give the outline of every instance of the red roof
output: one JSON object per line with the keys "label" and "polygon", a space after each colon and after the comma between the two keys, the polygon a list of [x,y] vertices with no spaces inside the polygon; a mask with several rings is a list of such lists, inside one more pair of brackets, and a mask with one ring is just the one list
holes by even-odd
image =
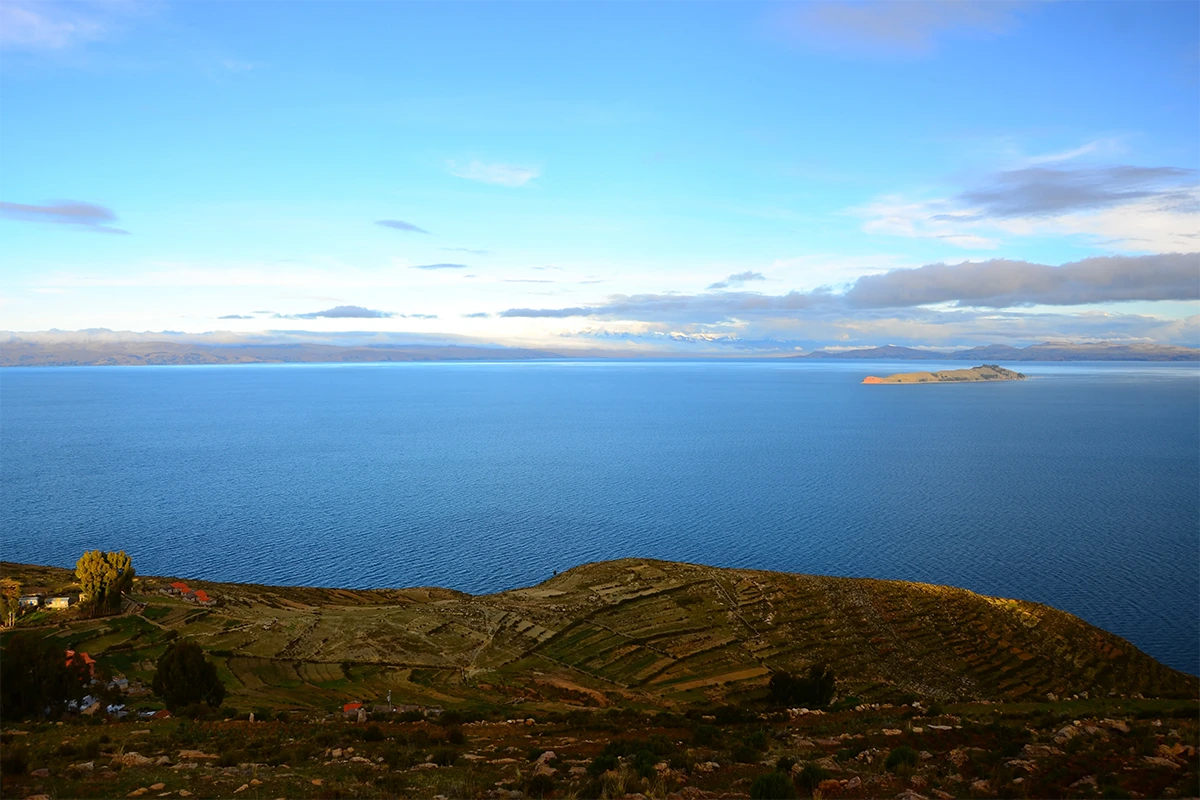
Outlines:
{"label": "red roof", "polygon": [[210,598],[204,590],[196,590],[194,593],[197,599],[202,602],[206,602],[210,601]]}
{"label": "red roof", "polygon": [[152,717],[154,719],[163,719],[170,718],[171,714],[169,710],[165,709],[161,709],[153,714]]}
{"label": "red roof", "polygon": [[190,591],[186,583],[180,582],[174,582],[170,584],[172,588],[185,592]]}
{"label": "red roof", "polygon": [[81,658],[84,663],[88,668],[90,672],[94,673],[94,669],[96,662],[88,653],[84,652],[77,653],[73,650],[68,649],[65,651],[66,665],[70,666],[77,657]]}
{"label": "red roof", "polygon": [[347,712],[363,708],[363,703],[359,702],[355,702],[353,703],[348,703],[344,704],[343,711]]}

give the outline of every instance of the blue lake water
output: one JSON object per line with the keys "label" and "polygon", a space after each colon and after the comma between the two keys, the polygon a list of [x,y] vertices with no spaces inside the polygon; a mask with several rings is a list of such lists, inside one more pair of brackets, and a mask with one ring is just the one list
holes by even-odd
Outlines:
{"label": "blue lake water", "polygon": [[1055,605],[1127,638],[1165,663],[1195,674],[1200,669],[1200,371],[1196,365],[1023,364],[1030,381],[994,384],[869,387],[858,383],[865,374],[965,366],[953,364],[668,361],[7,369],[0,371],[0,542],[3,559],[71,566],[85,549],[125,549],[140,572],[248,582],[360,587],[438,585],[482,593],[533,583],[592,559],[643,556],[728,566],[935,582]]}

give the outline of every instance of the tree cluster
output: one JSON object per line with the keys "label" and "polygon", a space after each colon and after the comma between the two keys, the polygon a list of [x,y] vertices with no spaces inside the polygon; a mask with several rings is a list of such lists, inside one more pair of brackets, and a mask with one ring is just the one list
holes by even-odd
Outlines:
{"label": "tree cluster", "polygon": [[55,637],[47,639],[31,632],[19,632],[13,636],[3,650],[3,679],[0,683],[0,717],[6,720],[45,716],[57,716],[69,701],[81,699],[86,693],[91,680],[89,669],[79,654],[68,664],[63,647]]}
{"label": "tree cluster", "polygon": [[209,662],[200,646],[191,641],[180,640],[171,644],[157,662],[157,670],[152,682],[152,689],[164,702],[168,709],[174,712],[191,705],[205,703],[214,708],[220,706],[225,696],[225,688],[219,678],[215,665]]}
{"label": "tree cluster", "polygon": [[131,564],[131,559],[124,551],[114,552],[103,552],[96,550],[85,552],[76,564],[76,576],[82,588],[83,599],[94,614],[119,610],[122,594],[131,588],[135,572]]}
{"label": "tree cluster", "polygon": [[21,594],[21,587],[20,583],[10,578],[0,578],[0,610],[3,616],[3,624],[10,626],[14,624],[16,615],[19,610],[19,602]]}
{"label": "tree cluster", "polygon": [[774,672],[768,684],[770,702],[775,705],[794,707],[823,708],[832,701],[835,691],[836,677],[827,665],[815,664],[810,667],[807,677],[798,677],[784,671]]}

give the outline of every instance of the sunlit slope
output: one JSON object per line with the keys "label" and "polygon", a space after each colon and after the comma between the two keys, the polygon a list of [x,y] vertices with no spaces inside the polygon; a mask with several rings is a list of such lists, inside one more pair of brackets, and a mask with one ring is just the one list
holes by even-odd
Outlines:
{"label": "sunlit slope", "polygon": [[922,584],[729,569],[638,559],[582,565],[533,587],[478,597],[441,589],[354,591],[189,582],[221,599],[222,605],[207,611],[180,603],[154,623],[192,636],[225,663],[235,691],[276,703],[312,704],[394,689],[397,701],[435,702],[524,700],[575,705],[741,701],[760,695],[771,670],[803,671],[814,662],[830,663],[839,677],[839,695],[891,701],[908,695],[945,700],[1044,701],[1048,695],[1196,697],[1198,680],[1166,667],[1123,640],[1063,612],[1039,604],[991,598],[960,589]]}
{"label": "sunlit slope", "polygon": [[[584,565],[537,586],[484,597],[459,596],[371,608],[329,606],[300,613],[288,624],[249,631],[244,640],[227,642],[241,652],[275,658],[328,661],[369,661],[416,666],[457,668],[466,682],[486,681],[489,674],[535,670],[562,676],[598,689],[633,690],[666,698],[716,687],[730,693],[762,682],[770,669],[799,670],[816,661],[832,664],[849,690],[866,697],[897,690],[933,697],[1000,700],[1044,698],[1045,694],[1108,693],[1155,695],[1188,691],[1189,681],[1117,638],[1064,613],[1037,604],[990,599],[964,590],[910,583],[806,576],[635,560]],[[281,590],[280,600],[295,596],[294,590]]]}

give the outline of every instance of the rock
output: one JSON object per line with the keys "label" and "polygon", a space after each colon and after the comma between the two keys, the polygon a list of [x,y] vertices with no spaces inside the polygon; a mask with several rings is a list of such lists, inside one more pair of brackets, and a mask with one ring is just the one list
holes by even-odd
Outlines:
{"label": "rock", "polygon": [[558,770],[543,763],[544,764],[537,764],[534,769],[534,775],[545,775],[551,777],[557,774]]}
{"label": "rock", "polygon": [[993,790],[989,781],[985,779],[979,779],[972,782],[970,785],[972,792],[979,794],[991,794]]}
{"label": "rock", "polygon": [[155,762],[155,766],[169,766],[172,762],[170,758],[165,755],[161,755]]}
{"label": "rock", "polygon": [[78,771],[90,772],[94,770],[95,766],[93,760],[72,765],[68,768],[71,770]]}
{"label": "rock", "polygon": [[1028,758],[1045,758],[1054,755],[1062,755],[1061,751],[1053,746],[1036,744],[1026,744],[1023,749],[1023,754]]}
{"label": "rock", "polygon": [[503,758],[495,759],[489,761],[490,764],[508,764],[517,763],[517,759],[508,757]]}
{"label": "rock", "polygon": [[340,758],[342,755],[342,748],[336,748],[331,751],[331,756],[334,758]]}
{"label": "rock", "polygon": [[152,791],[160,791],[165,789],[165,783],[160,782],[153,784],[148,788]]}
{"label": "rock", "polygon": [[1013,769],[1019,769],[1028,772],[1032,772],[1036,771],[1037,767],[1036,763],[1030,760],[1012,759],[1006,760],[1005,765]]}
{"label": "rock", "polygon": [[469,761],[482,761],[487,760],[485,756],[480,755],[473,753],[467,753],[462,756],[463,759]]}
{"label": "rock", "polygon": [[320,778],[315,778],[311,780],[311,784],[315,786],[323,786],[324,780]]}
{"label": "rock", "polygon": [[902,734],[902,731],[898,729],[883,729],[882,734],[886,736],[898,736]]}
{"label": "rock", "polygon": [[40,777],[42,778],[49,777],[49,768],[40,768],[31,771],[30,775],[34,777]]}
{"label": "rock", "polygon": [[351,762],[360,763],[370,764],[371,763],[370,759],[360,756],[353,756],[350,760]]}
{"label": "rock", "polygon": [[922,761],[926,761],[934,758],[933,753],[925,750],[919,751],[919,757]]}
{"label": "rock", "polygon": [[192,792],[186,789],[179,790],[179,795],[182,797],[190,797],[194,794]]}
{"label": "rock", "polygon": [[197,750],[180,750],[177,756],[181,759],[217,759],[219,756],[204,753],[204,752]]}
{"label": "rock", "polygon": [[558,758],[555,752],[551,750],[547,750],[538,756],[535,762],[535,764],[541,765],[546,764],[550,761],[555,760]]}
{"label": "rock", "polygon": [[1078,790],[1084,787],[1090,787],[1094,789],[1097,785],[1097,781],[1095,776],[1089,775],[1076,781],[1068,787],[1073,790]]}
{"label": "rock", "polygon": [[25,798],[25,800],[51,800],[50,796],[45,794],[37,794],[35,795],[31,795]]}
{"label": "rock", "polygon": [[942,731],[946,731],[953,730],[953,726],[945,725],[930,724],[925,726],[932,730]]}
{"label": "rock", "polygon": [[909,789],[895,795],[895,800],[929,800],[926,796],[920,794],[910,789]]}
{"label": "rock", "polygon": [[127,767],[142,766],[150,765],[154,763],[154,759],[141,755],[134,751],[120,755],[114,756],[113,761],[114,764],[120,764]]}
{"label": "rock", "polygon": [[1048,702],[1058,702],[1058,696],[1050,691],[1046,696]]}
{"label": "rock", "polygon": [[1147,763],[1156,766],[1161,766],[1168,767],[1172,769],[1179,769],[1180,765],[1174,761],[1169,759],[1153,756],[1145,756],[1143,760]]}
{"label": "rock", "polygon": [[954,800],[954,795],[944,791],[938,789],[934,789],[930,791],[932,795],[939,800]]}
{"label": "rock", "polygon": [[910,782],[913,787],[919,789],[924,788],[926,784],[926,780],[923,776],[919,775],[912,775],[910,778]]}
{"label": "rock", "polygon": [[950,751],[947,758],[957,767],[960,767],[969,761],[969,756],[965,750],[961,748],[957,748]]}
{"label": "rock", "polygon": [[911,726],[911,731],[914,733],[919,734],[924,732],[924,728],[919,726]]}
{"label": "rock", "polygon": [[569,770],[569,775],[576,777],[578,776],[587,775],[587,768],[580,766],[572,766]]}
{"label": "rock", "polygon": [[249,789],[249,784],[245,783],[234,790],[234,794],[240,793],[245,790]]}
{"label": "rock", "polygon": [[1115,730],[1125,733],[1129,733],[1130,729],[1127,723],[1121,720],[1103,719],[1101,724],[1105,725]]}
{"label": "rock", "polygon": [[856,775],[849,780],[845,785],[845,789],[851,790],[859,788],[862,784],[862,781],[860,777]]}
{"label": "rock", "polygon": [[1067,725],[1056,732],[1053,738],[1056,744],[1063,744],[1078,735],[1079,735],[1079,729],[1073,725]]}
{"label": "rock", "polygon": [[126,795],[130,798],[140,797],[148,793],[148,789],[144,787],[135,790]]}
{"label": "rock", "polygon": [[439,768],[437,764],[430,762],[425,762],[414,765],[413,769],[434,769]]}
{"label": "rock", "polygon": [[720,764],[717,762],[709,761],[707,762],[703,762],[696,764],[697,771],[705,773],[710,773],[720,769]]}
{"label": "rock", "polygon": [[256,778],[250,781],[250,786],[254,787],[258,786],[262,784],[262,781]]}
{"label": "rock", "polygon": [[175,765],[171,769],[178,770],[188,770],[195,769],[199,766],[197,762],[182,762]]}

